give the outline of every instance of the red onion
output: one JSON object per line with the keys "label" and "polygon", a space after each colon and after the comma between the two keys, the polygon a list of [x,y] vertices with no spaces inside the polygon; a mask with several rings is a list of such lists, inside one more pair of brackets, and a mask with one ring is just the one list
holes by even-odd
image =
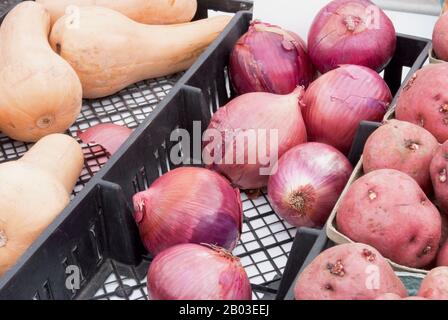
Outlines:
{"label": "red onion", "polygon": [[251,286],[247,275],[238,258],[225,250],[214,246],[206,246],[194,244],[183,244],[171,248],[164,251],[157,256],[151,264],[148,273],[148,294],[150,299],[155,300],[251,300],[252,296]]}
{"label": "red onion", "polygon": [[361,121],[365,120],[372,121],[381,121],[385,114],[392,99],[391,93],[387,85],[379,75],[369,68],[353,65],[344,65],[327,73],[312,83],[305,95],[304,101],[305,105],[302,109],[310,141],[322,142],[331,145],[346,154],[350,149],[355,135]]}
{"label": "red onion", "polygon": [[84,143],[89,144],[97,144],[104,148],[110,155],[113,155],[129,137],[132,133],[132,130],[126,127],[110,123],[105,124],[99,124],[92,127],[83,132],[78,131],[77,135]]}
{"label": "red onion", "polygon": [[242,226],[242,205],[239,190],[232,188],[227,180],[216,173],[202,168],[184,167],[170,171],[155,181],[148,190],[136,194],[133,199],[135,211],[135,218],[138,224],[142,240],[148,251],[155,255],[172,246],[183,243],[203,243],[217,245],[232,250],[238,242]]}
{"label": "red onion", "polygon": [[328,218],[350,176],[353,169],[346,157],[333,147],[319,143],[308,143],[293,148],[283,155],[278,164],[278,171],[270,177],[268,185],[268,194],[275,212],[293,226],[298,227],[322,227]]}
{"label": "red onion", "polygon": [[343,64],[354,64],[368,67],[380,72],[389,62],[393,56],[396,46],[396,36],[393,24],[381,9],[368,0],[336,0],[331,2],[318,13],[311,27],[308,38],[309,54],[313,63],[322,74]]}
{"label": "red onion", "polygon": [[[203,153],[213,159],[220,158],[219,162],[207,163],[209,168],[213,169],[227,177],[235,185],[242,189],[256,189],[266,186],[271,171],[279,159],[286,151],[295,146],[307,141],[306,131],[299,104],[303,94],[303,88],[299,87],[290,95],[278,95],[266,93],[249,93],[236,98],[215,113],[207,130],[216,131],[223,136],[221,145],[214,141],[205,142]],[[251,142],[243,138],[250,133],[254,133],[256,139]],[[259,156],[260,152],[266,155],[265,159]],[[268,172],[262,172],[264,168]],[[274,134],[279,133],[277,138]]]}
{"label": "red onion", "polygon": [[280,94],[286,94],[290,93],[299,85],[307,87],[315,78],[316,73],[307,52],[306,45],[302,39],[296,34],[292,32],[284,30],[277,26],[255,21],[250,26],[248,32],[241,37],[236,44],[231,54],[230,63],[230,74],[235,90],[238,94],[243,94],[251,92],[264,92]]}

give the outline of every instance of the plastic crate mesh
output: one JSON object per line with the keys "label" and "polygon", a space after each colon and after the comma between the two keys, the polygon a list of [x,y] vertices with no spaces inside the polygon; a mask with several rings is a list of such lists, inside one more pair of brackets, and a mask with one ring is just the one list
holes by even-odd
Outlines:
{"label": "plastic crate mesh", "polygon": [[[273,211],[264,191],[257,199],[250,199],[246,194],[242,194],[244,218],[243,232],[239,244],[233,253],[238,256],[250,279],[253,289],[253,299],[262,299],[268,296],[272,299],[276,292],[275,285],[281,277],[285,268],[296,230],[278,217]],[[135,268],[131,267],[132,277],[121,275],[112,261],[113,271],[92,299],[103,300],[147,300],[146,273],[142,276]],[[149,257],[147,263],[149,266]]]}
{"label": "plastic crate mesh", "polygon": [[18,3],[22,1],[20,0],[0,0],[0,15],[4,14],[9,8]]}

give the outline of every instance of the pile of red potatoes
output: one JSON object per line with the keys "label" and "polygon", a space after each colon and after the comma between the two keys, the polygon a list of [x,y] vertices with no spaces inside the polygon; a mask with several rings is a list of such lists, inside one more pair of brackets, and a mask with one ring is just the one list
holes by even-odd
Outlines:
{"label": "pile of red potatoes", "polygon": [[[385,121],[381,127],[372,134],[366,143],[363,154],[363,165],[364,175],[352,184],[341,200],[336,217],[337,229],[356,243],[340,245],[325,251],[308,266],[300,276],[295,287],[296,299],[385,299],[389,300],[406,299],[448,299],[448,184],[448,62],[426,66],[415,74],[401,91],[395,109],[395,120]],[[424,280],[417,297],[409,298],[403,285],[385,258],[403,266],[430,271]]]}

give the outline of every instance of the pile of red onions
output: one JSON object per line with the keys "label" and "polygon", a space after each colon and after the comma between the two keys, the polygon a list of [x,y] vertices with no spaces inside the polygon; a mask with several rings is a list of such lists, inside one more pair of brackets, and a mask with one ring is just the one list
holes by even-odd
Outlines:
{"label": "pile of red onions", "polygon": [[322,227],[328,218],[352,172],[352,166],[344,155],[331,146],[319,143],[307,143],[296,147],[285,153],[279,161],[277,172],[270,177],[268,185],[268,194],[275,212],[293,226],[298,227]]}
{"label": "pile of red onions", "polygon": [[365,67],[354,65],[344,65],[325,74],[315,81],[307,90],[304,98],[302,110],[308,134],[309,140],[328,144],[336,148],[345,154],[349,152],[357,130],[361,121],[381,121],[385,114],[392,99],[392,95],[385,81],[374,71]]}
{"label": "pile of red onions", "polygon": [[206,169],[189,167],[184,167],[173,170],[162,176],[153,183],[149,189],[134,196],[133,200],[135,211],[135,218],[139,228],[141,237],[145,246],[149,252],[155,255],[172,246],[184,243],[202,243],[220,246],[229,250],[234,249],[240,237],[242,226],[242,205],[239,190],[232,188],[227,180],[216,173]]}
{"label": "pile of red onions", "polygon": [[291,93],[298,85],[307,87],[314,79],[316,73],[307,52],[306,46],[303,40],[296,34],[292,32],[284,30],[277,26],[255,21],[250,26],[248,32],[241,37],[236,44],[231,54],[230,63],[230,74],[234,88],[238,94],[243,94],[251,92],[264,92],[280,94],[286,94]]}
{"label": "pile of red onions", "polygon": [[[219,132],[223,138],[220,145],[214,139],[204,142],[203,156],[212,160],[221,159],[212,163],[206,163],[208,167],[224,175],[236,186],[242,189],[258,189],[266,186],[271,172],[264,173],[261,169],[269,170],[274,167],[280,157],[287,151],[295,146],[306,142],[307,138],[306,131],[300,108],[300,105],[304,90],[299,86],[293,93],[286,95],[278,95],[267,93],[250,93],[237,97],[215,113],[207,130]],[[250,135],[255,133],[255,138],[252,142],[244,138]],[[268,161],[262,161],[264,157]]]}
{"label": "pile of red onions", "polygon": [[148,294],[150,299],[155,300],[251,300],[252,296],[251,286],[247,275],[239,260],[230,253],[223,249],[213,246],[207,247],[202,245],[192,244],[184,244],[172,247],[164,251],[157,256],[151,264],[148,273]]}
{"label": "pile of red onions", "polygon": [[322,74],[343,64],[353,64],[365,66],[377,71],[381,71],[391,59],[395,51],[396,45],[396,36],[393,24],[381,9],[368,0],[336,0],[331,2],[318,13],[311,27],[308,38],[309,55],[313,63]]}

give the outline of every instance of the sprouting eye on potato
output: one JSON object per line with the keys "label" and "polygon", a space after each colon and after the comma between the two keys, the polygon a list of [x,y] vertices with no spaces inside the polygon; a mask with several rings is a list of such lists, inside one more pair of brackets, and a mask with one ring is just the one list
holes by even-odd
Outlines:
{"label": "sprouting eye on potato", "polygon": [[295,296],[296,300],[372,300],[381,295],[387,293],[393,293],[401,297],[406,297],[407,293],[406,289],[389,264],[376,249],[368,245],[352,243],[333,247],[323,252],[302,272],[297,281],[295,287]]}

